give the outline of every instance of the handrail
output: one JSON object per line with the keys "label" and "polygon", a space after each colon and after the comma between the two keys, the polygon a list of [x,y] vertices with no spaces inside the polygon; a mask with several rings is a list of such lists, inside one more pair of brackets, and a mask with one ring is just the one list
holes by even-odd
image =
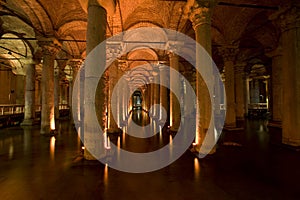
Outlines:
{"label": "handrail", "polygon": [[[19,114],[23,114],[25,110],[25,105],[17,104],[0,104],[0,115],[8,115]],[[59,104],[59,110],[65,110],[69,109],[69,105],[67,104]],[[42,106],[40,105],[36,105],[36,112],[40,112]]]}
{"label": "handrail", "polygon": [[248,104],[248,109],[258,110],[263,109],[268,109],[268,103],[250,103],[252,104]]}

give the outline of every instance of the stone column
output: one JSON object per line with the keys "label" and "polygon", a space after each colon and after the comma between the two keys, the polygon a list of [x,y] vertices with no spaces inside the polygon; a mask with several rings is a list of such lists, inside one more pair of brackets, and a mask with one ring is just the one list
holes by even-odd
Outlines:
{"label": "stone column", "polygon": [[300,50],[299,45],[300,47],[300,5],[299,1],[292,1],[292,4],[286,7],[284,7],[277,13],[272,17],[277,17],[277,22],[280,26],[282,32],[281,35],[282,48],[283,52],[282,57],[282,71],[283,101],[283,105],[284,113],[282,121],[282,142],[285,144],[297,147],[300,147],[300,119],[299,121],[300,113],[300,69],[300,59],[299,61]]}
{"label": "stone column", "polygon": [[41,82],[40,80],[36,80],[35,83],[35,104],[36,106],[40,106],[41,104]]}
{"label": "stone column", "polygon": [[[206,135],[209,135],[209,143],[214,143],[214,130],[208,133],[209,124],[212,123],[213,127],[213,121],[211,122],[211,119],[214,120],[211,116],[212,107],[211,102],[210,96],[207,88],[213,87],[213,82],[214,78],[213,76],[212,61],[208,61],[208,60],[205,56],[201,54],[202,49],[196,48],[196,64],[197,68],[202,68],[204,72],[201,76],[206,76],[208,80],[212,80],[206,84],[199,73],[196,74],[196,93],[198,101],[199,109],[197,111],[196,124],[197,122],[196,131],[196,136],[195,141],[196,147],[196,151],[200,151],[201,148],[203,154],[210,153],[215,153],[215,147],[212,151],[208,152],[209,147],[204,145],[202,149],[202,144]],[[200,2],[194,3],[191,8],[191,12],[189,13],[189,17],[193,25],[195,32],[196,41],[206,50],[210,56],[212,52],[211,37],[211,22],[212,8],[214,5],[215,0],[206,0]]]}
{"label": "stone column", "polygon": [[244,86],[244,90],[245,92],[244,96],[245,104],[244,102],[245,106],[245,110],[247,117],[248,115],[248,107],[250,106],[248,106],[250,103],[250,92],[249,79],[247,74],[245,74]]}
{"label": "stone column", "polygon": [[41,85],[42,93],[42,100],[41,123],[41,134],[50,134],[51,130],[55,130],[55,126],[54,105],[54,63],[56,54],[58,53],[61,45],[60,44],[56,39],[52,38],[41,38],[43,39],[39,39],[38,43],[41,48],[42,48],[43,56],[42,79]]}
{"label": "stone column", "polygon": [[60,68],[57,64],[54,68],[54,105],[55,119],[59,119],[60,115],[59,106],[60,87]]}
{"label": "stone column", "polygon": [[[106,110],[104,107],[105,104],[106,106],[105,97],[102,92],[105,88],[105,84],[102,79],[98,83],[99,75],[99,67],[104,68],[106,61],[106,46],[99,50],[96,60],[90,60],[89,63],[86,63],[84,79],[84,91],[82,91],[84,94],[84,106],[83,127],[80,128],[84,133],[84,144],[90,148],[88,149],[86,148],[84,152],[84,158],[88,160],[93,160],[97,159],[93,156],[100,157],[104,150],[103,144],[94,143],[99,140],[98,133],[96,132],[97,128],[91,126],[89,116],[90,112],[97,107],[97,115],[100,121],[101,125],[105,124],[105,117]],[[107,14],[106,9],[99,4],[97,0],[89,0],[87,7],[88,16],[87,33],[87,40],[86,53],[87,55],[98,45],[106,39],[106,28]],[[95,85],[99,84],[96,94],[98,98],[95,103],[95,99],[91,99],[90,93],[92,92],[88,85]],[[92,151],[99,155],[93,155],[88,151]]]}
{"label": "stone column", "polygon": [[25,105],[24,120],[21,125],[24,126],[30,126],[34,125],[35,119],[35,109],[36,111],[35,104],[35,95],[36,75],[35,66],[36,64],[32,59],[31,62],[26,65],[26,82],[25,101]]}
{"label": "stone column", "polygon": [[237,120],[244,120],[245,114],[245,92],[246,92],[244,87],[245,83],[245,76],[244,69],[246,65],[246,63],[240,63],[235,66],[235,91],[236,109],[236,116]]}
{"label": "stone column", "polygon": [[259,103],[259,90],[260,92],[259,84],[260,79],[259,81],[259,79],[255,79],[253,78],[250,83],[250,104],[257,103]]}
{"label": "stone column", "polygon": [[224,63],[225,75],[225,81],[226,101],[226,110],[225,127],[229,128],[233,128],[236,127],[236,113],[235,92],[235,72],[234,74],[235,57],[238,51],[236,47],[220,47],[219,50],[223,58]]}
{"label": "stone column", "polygon": [[[69,102],[70,114],[70,118],[74,120],[79,120],[80,118],[79,114],[80,112],[80,79],[77,80],[77,86],[74,85],[77,77],[79,75],[78,72],[82,64],[82,60],[80,59],[72,59],[68,61],[68,65],[71,66],[72,70],[72,79],[69,80],[70,84],[69,85]],[[73,115],[72,111],[73,109],[72,107],[73,103],[77,104],[76,105],[76,108],[73,108],[77,111],[78,117],[77,119],[73,119]],[[77,89],[77,94],[73,95],[73,88],[76,87]],[[73,98],[76,95],[76,101],[77,102],[73,102]]]}
{"label": "stone column", "polygon": [[272,58],[272,74],[271,78],[272,88],[272,98],[271,103],[272,101],[272,108],[271,106],[272,112],[272,121],[277,123],[281,123],[282,121],[282,100],[283,96],[282,89],[282,64],[283,66],[282,57],[282,49],[283,48],[279,47],[278,48],[270,52],[265,53],[267,56]]}
{"label": "stone column", "polygon": [[181,81],[179,76],[179,57],[177,53],[179,50],[179,45],[177,44],[173,44],[169,43],[170,53],[169,51],[170,68],[178,72],[178,74],[175,74],[170,72],[170,86],[172,89],[170,96],[170,126],[171,126],[170,130],[174,132],[177,132],[180,125],[181,117],[180,118],[181,113],[180,108],[180,99],[177,98],[174,92],[175,92],[180,95],[180,89],[181,84],[180,83]]}
{"label": "stone column", "polygon": [[117,133],[118,131],[118,126],[116,122],[117,118],[117,116],[113,116],[113,112],[112,107],[117,108],[118,106],[118,96],[116,100],[112,98],[113,93],[116,88],[115,87],[118,79],[117,78],[117,69],[116,62],[112,64],[109,69],[109,75],[108,80],[109,78],[108,95],[108,132],[111,133]]}
{"label": "stone column", "polygon": [[16,104],[24,105],[25,99],[25,77],[22,73],[22,76],[21,74],[17,74],[16,77],[16,91],[15,89],[16,97]]}
{"label": "stone column", "polygon": [[[154,91],[153,95],[154,99],[154,105],[158,105],[160,101],[160,85],[158,84],[160,80],[159,73],[156,72],[154,76],[154,82],[158,83],[154,85]],[[153,112],[154,110],[153,114],[153,118],[155,119],[159,119],[159,114],[157,108],[157,106],[155,106]]]}
{"label": "stone column", "polygon": [[[167,115],[169,110],[168,101],[168,92],[167,88],[169,88],[164,86],[169,86],[169,70],[167,66],[161,65],[159,66],[160,76],[160,106],[165,109]],[[159,120],[162,120],[163,118],[163,114],[162,109],[159,114]]]}

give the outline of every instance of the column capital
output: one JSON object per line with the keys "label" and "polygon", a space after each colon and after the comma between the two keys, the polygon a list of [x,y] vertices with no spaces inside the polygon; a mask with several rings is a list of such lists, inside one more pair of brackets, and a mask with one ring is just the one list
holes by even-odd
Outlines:
{"label": "column capital", "polygon": [[124,60],[118,60],[118,69],[122,71],[123,72],[125,72],[128,68],[128,61]]}
{"label": "column capital", "polygon": [[107,62],[113,61],[116,58],[120,57],[122,55],[122,51],[124,47],[123,48],[124,44],[121,42],[119,42],[107,41],[106,46],[106,58]]}
{"label": "column capital", "polygon": [[169,67],[168,66],[159,64],[157,67],[158,67],[159,71],[169,70]]}
{"label": "column capital", "polygon": [[279,45],[276,49],[265,51],[265,55],[270,58],[277,57],[278,56],[282,56],[283,50],[282,52],[282,47],[280,46]]}
{"label": "column capital", "polygon": [[221,46],[223,47],[218,47],[218,51],[219,53],[223,58],[224,62],[229,61],[235,61],[236,56],[239,50],[237,46]]}
{"label": "column capital", "polygon": [[280,10],[269,17],[269,19],[273,21],[278,25],[282,32],[288,31],[288,30],[300,27],[300,3],[298,2],[294,2],[280,8]]}
{"label": "column capital", "polygon": [[56,55],[59,51],[62,45],[61,44],[56,38],[51,38],[37,37],[38,41],[38,45],[41,47],[43,55]]}
{"label": "column capital", "polygon": [[71,66],[73,70],[78,70],[81,66],[83,63],[83,59],[71,59],[67,61],[67,65],[70,65]]}
{"label": "column capital", "polygon": [[193,24],[193,28],[195,29],[199,26],[203,24],[206,24],[211,25],[211,21],[212,9],[215,5],[216,1],[214,0],[205,0],[201,1],[193,0],[188,0],[183,12],[184,12],[184,15],[188,17],[192,23]]}
{"label": "column capital", "polygon": [[168,53],[169,57],[174,56],[177,54],[178,55],[181,49],[184,44],[183,42],[177,41],[168,41],[166,45],[167,49],[168,49]]}
{"label": "column capital", "polygon": [[244,76],[245,72],[245,68],[247,65],[247,63],[245,62],[238,62],[235,66],[235,73],[238,74],[243,74]]}

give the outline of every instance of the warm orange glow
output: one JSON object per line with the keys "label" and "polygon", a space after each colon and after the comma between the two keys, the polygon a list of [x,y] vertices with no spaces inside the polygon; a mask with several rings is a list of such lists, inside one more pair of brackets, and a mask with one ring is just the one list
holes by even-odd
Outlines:
{"label": "warm orange glow", "polygon": [[110,143],[110,139],[108,135],[107,140],[107,149],[111,149]]}
{"label": "warm orange glow", "polygon": [[194,146],[198,144],[199,142],[199,134],[196,130],[195,138],[195,142],[192,144],[196,144]]}
{"label": "warm orange glow", "polygon": [[120,148],[120,137],[118,135],[117,146],[119,150]]}
{"label": "warm orange glow", "polygon": [[200,164],[198,159],[196,158],[194,158],[194,176],[196,180],[199,178],[200,170]]}
{"label": "warm orange glow", "polygon": [[50,127],[52,131],[55,130],[55,120],[54,116],[55,115],[51,116],[50,123]]}
{"label": "warm orange glow", "polygon": [[50,154],[51,160],[54,160],[55,148],[55,140],[56,140],[54,136],[52,136],[50,140]]}
{"label": "warm orange glow", "polygon": [[105,164],[104,173],[103,180],[104,178],[104,184],[107,185],[108,183],[108,164]]}
{"label": "warm orange glow", "polygon": [[172,100],[172,96],[171,94],[170,108],[170,114],[169,118],[170,116],[169,127],[168,128],[172,127],[173,123],[172,125],[173,120],[172,116],[173,118],[173,111],[172,107],[173,101]]}
{"label": "warm orange glow", "polygon": [[162,129],[162,128],[159,124],[159,142],[161,146],[163,143]]}
{"label": "warm orange glow", "polygon": [[110,141],[108,135],[107,137],[107,132],[105,129],[104,136],[104,145],[105,149],[110,149]]}

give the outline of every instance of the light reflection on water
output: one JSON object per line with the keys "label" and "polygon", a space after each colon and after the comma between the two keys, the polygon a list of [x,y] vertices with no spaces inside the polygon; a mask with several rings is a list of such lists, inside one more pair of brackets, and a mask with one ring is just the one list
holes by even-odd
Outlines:
{"label": "light reflection on water", "polygon": [[54,136],[52,136],[50,140],[50,157],[52,161],[54,160],[55,156],[55,142],[56,140]]}
{"label": "light reflection on water", "polygon": [[198,158],[194,158],[194,176],[195,180],[199,180],[200,170],[200,164]]}
{"label": "light reflection on water", "polygon": [[11,160],[13,158],[14,152],[13,138],[10,138],[9,152],[9,160]]}
{"label": "light reflection on water", "polygon": [[104,173],[103,179],[105,187],[106,186],[108,185],[108,164],[105,164]]}

